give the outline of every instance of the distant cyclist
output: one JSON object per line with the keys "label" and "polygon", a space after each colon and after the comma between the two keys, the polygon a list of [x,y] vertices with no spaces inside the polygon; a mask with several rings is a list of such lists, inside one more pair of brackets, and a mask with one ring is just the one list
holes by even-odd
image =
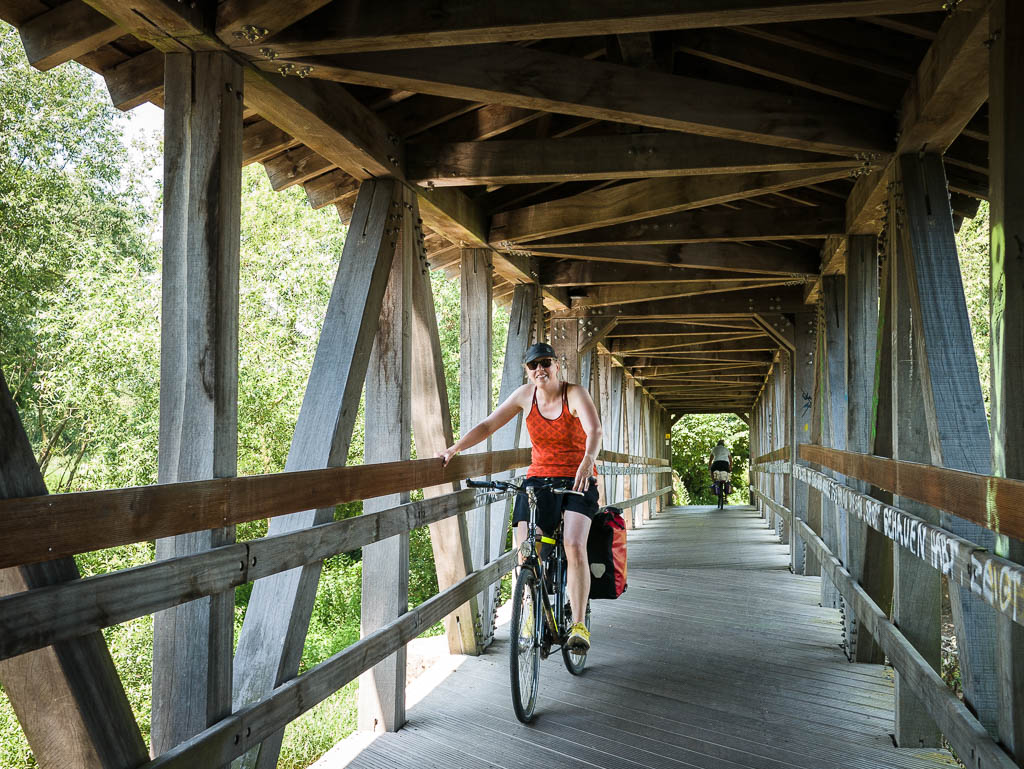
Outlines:
{"label": "distant cyclist", "polygon": [[[527,380],[487,417],[440,455],[445,464],[458,452],[481,442],[512,419],[518,411],[526,412],[526,423],[532,445],[532,460],[526,476],[536,485],[556,481],[564,487],[584,492],[584,496],[557,496],[547,491],[537,493],[537,525],[544,533],[551,534],[557,529],[564,505],[563,543],[567,559],[567,588],[574,620],[567,643],[568,648],[584,651],[590,647],[590,634],[584,622],[590,587],[590,574],[586,546],[592,519],[598,511],[598,497],[596,459],[601,446],[602,426],[594,404],[587,390],[579,385],[562,382],[556,352],[548,343],[538,343],[529,347],[524,357]],[[526,539],[529,510],[527,501],[521,496],[516,499],[513,521],[516,525],[517,545]]]}
{"label": "distant cyclist", "polygon": [[725,443],[721,438],[713,448],[709,457],[709,471],[712,475],[716,471],[722,471],[731,472],[731,455],[729,450]]}

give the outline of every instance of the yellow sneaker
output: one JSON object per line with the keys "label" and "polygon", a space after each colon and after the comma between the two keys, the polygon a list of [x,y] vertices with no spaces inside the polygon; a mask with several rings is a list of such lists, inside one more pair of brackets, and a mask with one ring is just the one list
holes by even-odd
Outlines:
{"label": "yellow sneaker", "polygon": [[571,651],[578,652],[585,652],[589,650],[590,646],[590,633],[584,623],[575,623],[571,628],[569,636],[566,642],[566,646]]}

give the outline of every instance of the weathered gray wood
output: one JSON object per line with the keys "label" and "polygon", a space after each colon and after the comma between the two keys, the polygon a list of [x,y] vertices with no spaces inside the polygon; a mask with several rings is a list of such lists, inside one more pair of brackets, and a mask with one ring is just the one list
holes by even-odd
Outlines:
{"label": "weathered gray wood", "polygon": [[[805,312],[794,316],[795,347],[792,370],[793,380],[792,394],[793,430],[790,444],[793,448],[793,462],[799,462],[797,453],[799,445],[811,442],[811,427],[815,393],[814,382],[817,333],[816,312]],[[794,479],[791,493],[793,514],[800,520],[807,521],[808,513],[808,487]],[[791,568],[794,574],[805,574],[805,546],[797,536],[797,530],[795,526],[791,532],[790,543]]]}
{"label": "weathered gray wood", "polygon": [[[847,450],[868,454],[873,447],[871,439],[874,422],[873,396],[875,379],[876,344],[878,336],[879,268],[877,238],[871,235],[850,236],[847,251],[846,288],[846,389]],[[865,590],[870,570],[869,553],[878,556],[880,546],[884,554],[884,542],[876,544],[874,533],[856,517],[845,515],[848,536],[844,566]],[[884,663],[884,656],[870,637],[859,634],[855,612],[847,610],[846,621],[851,657],[854,661],[879,664]],[[850,479],[847,483],[863,492],[869,491],[865,482]],[[869,538],[873,547],[869,552]]]}
{"label": "weathered gray wood", "polygon": [[492,218],[489,239],[492,244],[499,245],[507,241],[521,243],[567,235],[579,231],[622,224],[631,221],[668,215],[842,178],[848,176],[848,169],[826,169],[814,171],[788,171],[741,174],[723,174],[642,180],[590,191],[497,214]]}
{"label": "weathered gray wood", "polygon": [[[525,380],[523,361],[525,353],[531,342],[533,333],[532,322],[536,312],[535,305],[539,304],[538,287],[532,284],[517,284],[514,289],[508,327],[504,362],[499,390],[498,403],[503,403]],[[505,548],[505,533],[510,522],[512,501],[503,506],[499,504],[492,506],[489,561],[497,558]],[[518,446],[522,434],[525,415],[521,412],[492,436],[492,449],[497,450],[513,449]],[[513,472],[495,475],[498,479],[511,477]]]}
{"label": "weathered gray wood", "polygon": [[[434,300],[427,266],[421,253],[418,267],[412,274],[412,339],[412,424],[417,453],[421,458],[436,457],[454,441]],[[439,587],[443,591],[472,572],[468,528],[465,514],[430,525],[431,543]],[[480,650],[474,628],[479,625],[479,608],[475,597],[444,619],[451,654],[478,654]],[[457,490],[458,484],[449,483],[424,489],[424,496],[429,498]],[[418,203],[413,201],[414,210],[418,212]]]}
{"label": "weathered gray wood", "polygon": [[[609,366],[609,409],[608,416],[603,419],[603,426],[605,433],[605,445],[612,451],[621,452],[625,451],[624,428],[624,406],[625,372],[621,366]],[[612,504],[625,498],[624,476],[614,475],[611,480],[611,489],[608,494],[607,503]]]}
{"label": "weathered gray wood", "polygon": [[[615,253],[611,247],[619,246],[634,247],[644,245],[737,241],[790,240],[824,237],[841,233],[845,227],[842,212],[830,204],[813,209],[793,206],[745,211],[743,217],[737,218],[734,211],[716,209],[688,211],[624,223],[531,242],[531,252],[543,253],[547,250],[576,249],[578,253]],[[820,254],[814,249],[815,262],[810,265],[807,251],[791,252],[787,255],[779,254],[780,261],[787,264],[796,261],[803,266],[794,271],[819,271],[821,262]],[[677,262],[682,266],[710,266],[707,261],[693,263],[684,259]],[[640,253],[665,254],[665,249],[642,249]],[[707,254],[707,249],[681,249],[680,254],[695,252]],[[744,268],[755,268],[758,260],[750,259]],[[646,262],[638,259],[638,263],[663,264],[655,258]],[[763,269],[773,271],[773,262],[767,262]],[[738,248],[725,253],[743,254]],[[777,271],[788,271],[785,266]]]}
{"label": "weathered gray wood", "polygon": [[[827,354],[825,349],[824,310],[820,300],[815,313],[816,339],[814,360],[815,364],[813,402],[811,410],[811,443],[823,444],[826,431],[824,427],[827,412],[824,402],[827,391]],[[810,489],[808,493],[807,524],[820,537],[822,530],[822,495],[815,489]],[[813,549],[805,547],[805,574],[809,576],[820,576],[821,570],[817,556]]]}
{"label": "weathered gray wood", "polygon": [[580,377],[580,327],[584,321],[575,317],[569,318],[551,318],[551,344],[554,349],[562,370],[562,376],[564,381],[575,384],[582,384]]}
{"label": "weathered gray wood", "polygon": [[[158,480],[167,483],[235,476],[237,466],[238,309],[242,118],[242,68],[222,53],[168,54],[165,58],[165,150],[159,454]],[[231,711],[234,591],[227,591],[158,613],[154,619],[152,733],[153,750],[158,754],[197,734]],[[157,559],[190,554],[234,541],[233,526],[156,540]]]}
{"label": "weathered gray wood", "polygon": [[[822,403],[825,430],[822,436],[823,445],[844,450],[846,443],[846,380],[845,367],[846,363],[845,280],[844,276],[827,276],[822,279],[823,309],[823,329],[825,342],[823,366],[825,388]],[[843,517],[831,501],[823,498],[821,502],[821,538],[835,553],[843,553],[845,549],[845,529]],[[822,602],[824,606],[839,608],[839,596],[830,580],[824,574],[822,580]]]}
{"label": "weathered gray wood", "polygon": [[118,26],[83,2],[66,2],[20,26],[18,31],[28,60],[35,68],[44,71],[101,47],[125,34]]}
{"label": "weathered gray wood", "polygon": [[[96,631],[0,663],[0,679],[39,766],[44,769],[98,767],[111,769],[135,766],[146,760],[147,751],[102,634]],[[47,490],[2,371],[0,376],[0,499],[48,494]],[[50,562],[0,570],[0,597],[53,584],[77,581],[80,575],[72,557]]]}
{"label": "weathered gray wood", "polygon": [[[286,470],[310,469],[345,464],[391,264],[397,234],[389,217],[398,212],[396,183],[388,180],[364,182],[355,208],[286,463]],[[255,582],[236,651],[234,702],[236,710],[296,675],[321,570],[319,562]],[[269,524],[269,534],[285,533],[332,520],[333,506],[274,518]],[[266,751],[253,751],[246,755],[245,767],[275,765],[279,744],[271,744]]]}
{"label": "weathered gray wood", "polygon": [[164,55],[160,50],[150,49],[144,53],[134,57],[108,70],[103,76],[113,105],[124,112],[145,102],[164,97]]}
{"label": "weathered gray wood", "polygon": [[[931,460],[921,387],[920,370],[914,357],[916,316],[911,310],[909,278],[903,220],[898,215],[898,198],[893,194],[889,201],[893,211],[890,227],[896,232],[889,235],[892,326],[891,330],[892,408],[893,415],[892,454],[894,459],[927,462]],[[893,620],[926,661],[935,669],[939,669],[941,652],[940,619],[941,584],[939,575],[911,555],[898,548],[894,552],[894,579]],[[905,746],[939,746],[941,738],[938,727],[901,676],[897,673],[895,684],[896,709],[895,728],[896,745]],[[905,498],[894,497],[893,504],[932,523],[939,523],[939,514],[934,509]]]}
{"label": "weathered gray wood", "polygon": [[[415,252],[419,245],[414,228],[411,193],[403,187],[395,201],[400,207],[393,226],[401,226],[381,310],[381,316],[368,367],[365,384],[365,463],[409,460],[411,452],[411,281],[413,268],[418,266]],[[362,638],[388,624],[408,609],[409,534],[403,533],[363,548],[360,629]],[[405,647],[361,675],[359,687],[359,727],[361,731],[395,731],[405,724],[406,653]],[[365,500],[363,513],[371,513],[409,502],[408,492]]]}
{"label": "weathered gray wood", "polygon": [[[463,436],[489,415],[492,405],[492,297],[493,269],[490,252],[483,249],[463,249],[461,259],[460,403],[460,432]],[[489,557],[492,507],[488,505],[472,512],[467,517],[473,568],[477,571],[486,564]],[[480,595],[480,626],[477,631],[483,645],[487,645],[491,640],[493,604],[489,590]],[[465,451],[469,453],[490,452],[492,437],[480,444]]]}
{"label": "weathered gray wood", "polygon": [[437,186],[494,185],[610,179],[634,179],[648,177],[727,173],[731,174],[810,169],[852,167],[860,162],[835,156],[821,155],[672,132],[620,134],[552,139],[472,141],[438,145],[427,143],[410,146],[407,159],[409,179],[421,183],[431,182]]}
{"label": "weathered gray wood", "polygon": [[[930,153],[919,158],[916,154],[900,156],[902,187],[906,208],[909,265],[914,269],[909,283],[911,304],[921,323],[915,328],[915,360],[921,371],[924,402],[932,464],[988,475],[991,465],[990,439],[958,260],[952,218],[941,157]],[[998,717],[995,653],[995,614],[969,592],[951,586],[950,595],[966,699],[987,728],[995,730]],[[994,533],[976,525],[943,513],[941,523],[952,531],[989,549],[994,547]]]}
{"label": "weathered gray wood", "polygon": [[[1019,87],[1019,73],[1024,65],[1024,11],[1019,3],[998,0],[992,5],[990,23],[991,35],[989,107],[989,166],[991,282],[992,385],[991,398],[993,475],[1024,479],[1024,452],[1021,445],[1024,434],[1024,403],[1021,398],[1020,382],[1024,380],[1024,314],[1020,309],[1024,304],[1024,156],[1019,140],[1024,130],[1024,110]],[[1020,764],[1024,761],[1024,629],[1001,615],[997,620],[997,656],[999,687],[998,737]],[[1016,562],[1024,564],[1024,542],[1000,536],[996,540],[996,553]]]}
{"label": "weathered gray wood", "polygon": [[963,702],[958,699],[937,673],[878,607],[816,535],[803,525],[809,543],[818,549],[822,564],[842,593],[844,600],[857,611],[866,629],[876,638],[893,665],[911,684],[919,694],[930,714],[941,726],[944,733],[959,755],[971,756],[978,766],[1004,767],[1010,769],[1014,766],[1013,760],[1003,752]]}
{"label": "weathered gray wood", "polygon": [[[696,28],[932,11],[934,5],[924,0],[860,0],[822,3],[752,2],[732,3],[727,10],[717,3],[694,3],[685,8],[674,7],[670,10],[650,0],[623,8],[616,6],[561,6],[532,0],[508,8],[482,2],[466,5],[460,13],[436,14],[414,2],[404,2],[385,9],[368,6],[365,13],[353,14],[335,6],[302,22],[271,39],[281,53],[312,55],[347,52],[431,47],[591,35],[617,35],[673,29]],[[255,46],[249,52],[256,56]]]}
{"label": "weathered gray wood", "polygon": [[180,769],[224,763],[254,748],[276,731],[338,690],[365,670],[397,651],[493,581],[512,568],[515,555],[510,552],[497,561],[478,571],[389,624],[334,655],[302,675],[291,679],[260,700],[242,707],[200,735],[144,765],[144,769]]}
{"label": "weathered gray wood", "polygon": [[[293,66],[315,66],[318,77],[341,82],[390,88],[538,110],[792,148],[838,153],[888,150],[891,139],[863,109],[823,104],[820,99],[774,95],[748,88],[635,69],[621,65],[505,45],[449,46],[430,50],[356,53],[314,58],[288,57]],[[277,69],[278,61],[255,62],[268,70]]]}
{"label": "weathered gray wood", "polygon": [[402,505],[388,510],[241,543],[234,543],[196,554],[167,559],[51,588],[42,588],[0,599],[0,659],[5,659],[71,639],[162,609],[232,588],[254,580],[311,563],[425,526],[455,519],[480,504],[475,491],[465,490]]}

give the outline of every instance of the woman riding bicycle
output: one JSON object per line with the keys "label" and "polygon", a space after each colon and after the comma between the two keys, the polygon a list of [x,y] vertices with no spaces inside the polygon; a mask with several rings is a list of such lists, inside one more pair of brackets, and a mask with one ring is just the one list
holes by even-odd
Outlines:
{"label": "woman riding bicycle", "polygon": [[[586,546],[592,519],[598,510],[596,458],[601,446],[602,428],[597,411],[587,390],[579,385],[562,382],[554,349],[544,342],[531,345],[524,357],[527,380],[487,417],[440,455],[445,464],[458,452],[481,442],[511,420],[520,410],[526,413],[526,423],[532,445],[532,461],[527,473],[529,486],[556,481],[585,495],[557,496],[543,489],[537,492],[537,527],[549,535],[557,529],[564,508],[563,542],[567,560],[567,590],[574,620],[567,643],[568,648],[584,650],[590,647],[590,635],[584,621],[590,586],[590,575]],[[517,497],[513,518],[516,528],[517,546],[527,538],[528,505],[523,497]]]}

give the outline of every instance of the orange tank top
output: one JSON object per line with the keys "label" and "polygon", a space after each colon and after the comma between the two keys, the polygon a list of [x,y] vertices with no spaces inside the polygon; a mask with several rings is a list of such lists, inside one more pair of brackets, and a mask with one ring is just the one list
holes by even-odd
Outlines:
{"label": "orange tank top", "polygon": [[[540,414],[535,388],[531,410],[525,419],[532,445],[531,464],[527,473],[527,477],[574,477],[585,454],[587,436],[580,420],[571,414],[567,402],[567,384],[562,384],[562,410],[556,419],[549,419]],[[593,474],[597,475],[596,465]]]}

